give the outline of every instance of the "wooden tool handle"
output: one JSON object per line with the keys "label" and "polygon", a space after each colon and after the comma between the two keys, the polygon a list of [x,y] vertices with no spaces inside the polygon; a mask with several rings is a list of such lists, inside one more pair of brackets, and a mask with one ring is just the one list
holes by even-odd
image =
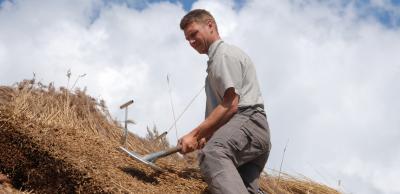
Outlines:
{"label": "wooden tool handle", "polygon": [[181,147],[179,146],[175,147],[173,147],[166,150],[164,152],[163,156],[167,156],[175,153],[181,151]]}
{"label": "wooden tool handle", "polygon": [[143,157],[143,160],[146,160],[151,162],[155,162],[157,159],[168,156],[169,155],[173,154],[181,150],[181,148],[179,147],[172,147],[174,148],[170,148],[166,150],[160,151],[155,153],[149,154]]}

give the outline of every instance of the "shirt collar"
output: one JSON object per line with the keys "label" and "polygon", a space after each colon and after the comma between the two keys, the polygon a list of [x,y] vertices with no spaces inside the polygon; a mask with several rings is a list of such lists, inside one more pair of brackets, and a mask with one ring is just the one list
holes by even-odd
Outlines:
{"label": "shirt collar", "polygon": [[207,56],[208,54],[209,58],[213,57],[214,53],[215,54],[217,47],[221,41],[223,40],[219,39],[215,41],[210,45],[210,46],[208,50]]}

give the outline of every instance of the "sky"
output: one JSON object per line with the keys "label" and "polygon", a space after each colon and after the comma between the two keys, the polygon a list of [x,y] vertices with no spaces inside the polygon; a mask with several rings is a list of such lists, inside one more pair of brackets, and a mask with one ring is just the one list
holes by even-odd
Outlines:
{"label": "sky", "polygon": [[[199,54],[188,45],[179,26],[180,19],[191,9],[202,8],[209,10],[215,17],[223,40],[239,47],[251,57],[256,67],[271,130],[272,148],[266,171],[272,173],[280,169],[293,175],[302,175],[340,190],[344,193],[371,194],[400,194],[400,165],[400,120],[398,116],[400,107],[400,1],[388,0],[223,0],[172,0],[168,1],[152,0],[129,1],[125,0],[0,0],[0,85],[11,85],[16,82],[34,77],[44,83],[54,82],[56,86],[87,88],[87,93],[96,98],[105,100],[113,117],[123,121],[124,112],[118,106],[132,99],[136,102],[129,107],[129,117],[138,124],[129,126],[129,130],[142,136],[146,135],[146,127],[155,125],[161,133],[170,128],[174,120],[171,105],[171,99],[177,117],[201,89],[204,84],[207,56]],[[173,128],[167,137],[174,144],[178,138],[197,126],[204,119],[205,95],[203,90],[177,123],[177,131]],[[66,75],[69,69],[72,74],[69,83]],[[170,80],[168,85],[167,74]]]}

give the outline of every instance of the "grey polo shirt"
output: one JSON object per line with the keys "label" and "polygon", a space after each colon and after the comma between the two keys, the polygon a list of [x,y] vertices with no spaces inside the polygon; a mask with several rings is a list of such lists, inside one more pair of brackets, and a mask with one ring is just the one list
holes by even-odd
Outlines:
{"label": "grey polo shirt", "polygon": [[259,105],[263,106],[263,101],[256,74],[255,68],[250,58],[240,49],[232,45],[227,44],[221,40],[217,40],[210,45],[208,52],[209,59],[208,61],[207,74],[205,86],[206,96],[206,117],[223,101],[223,97],[227,89],[232,87],[235,89],[235,93],[239,95],[239,102],[238,107],[254,106]]}

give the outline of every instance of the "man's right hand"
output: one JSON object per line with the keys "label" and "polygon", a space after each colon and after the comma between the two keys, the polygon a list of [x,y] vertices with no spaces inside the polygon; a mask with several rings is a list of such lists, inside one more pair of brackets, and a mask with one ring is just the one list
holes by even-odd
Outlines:
{"label": "man's right hand", "polygon": [[198,149],[199,145],[199,142],[198,142],[196,137],[190,133],[186,135],[179,139],[178,144],[181,148],[180,154],[185,154],[193,151],[197,149]]}

